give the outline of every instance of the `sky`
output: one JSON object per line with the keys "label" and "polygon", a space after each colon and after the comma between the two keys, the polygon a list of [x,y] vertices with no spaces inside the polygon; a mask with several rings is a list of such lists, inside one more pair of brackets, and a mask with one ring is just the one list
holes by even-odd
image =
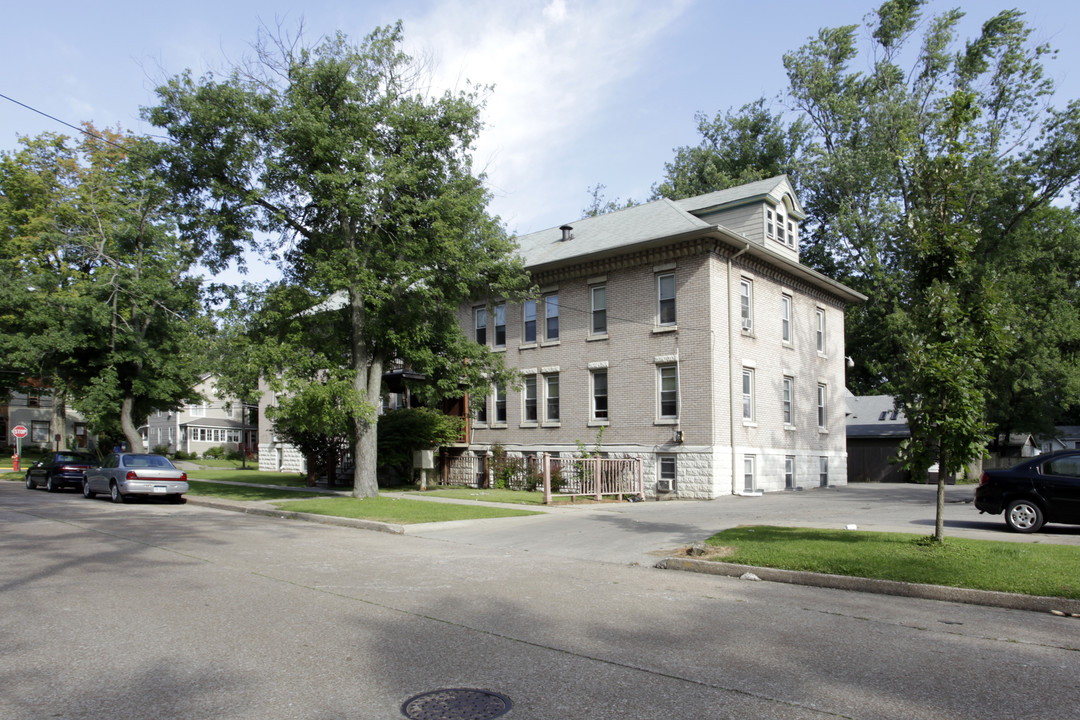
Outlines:
{"label": "sky", "polygon": [[[590,189],[602,183],[605,200],[646,200],[678,147],[697,144],[695,113],[717,114],[766,96],[774,110],[784,110],[782,96],[787,84],[781,56],[800,47],[821,28],[863,23],[877,2],[781,0],[764,3],[699,0],[357,0],[346,2],[267,0],[190,0],[180,5],[122,1],[105,4],[60,0],[56,3],[8,3],[0,21],[0,94],[75,126],[84,120],[145,134],[161,133],[140,119],[140,108],[155,104],[154,88],[188,68],[195,76],[224,71],[249,54],[260,27],[294,32],[301,22],[308,45],[339,31],[358,42],[375,28],[403,20],[406,51],[430,63],[432,89],[466,90],[468,83],[492,86],[484,112],[485,128],[476,145],[473,165],[484,172],[493,197],[490,208],[515,235],[576,221],[591,201]],[[1072,0],[1014,0],[954,3],[931,0],[923,19],[956,6],[968,13],[960,36],[972,38],[981,23],[1001,10],[1016,7],[1024,11],[1035,41],[1048,43],[1060,52],[1046,66],[1058,86],[1059,106],[1080,95],[1080,46],[1080,4]],[[75,134],[68,126],[0,97],[0,150],[15,150],[19,137],[48,131]],[[251,280],[275,274],[250,257]]]}

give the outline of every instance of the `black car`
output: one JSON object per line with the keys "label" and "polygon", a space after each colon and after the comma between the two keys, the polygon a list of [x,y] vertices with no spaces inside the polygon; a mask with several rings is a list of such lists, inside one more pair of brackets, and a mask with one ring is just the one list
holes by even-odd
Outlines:
{"label": "black car", "polygon": [[86,452],[71,451],[53,452],[44,459],[33,464],[26,472],[25,484],[27,489],[33,489],[42,485],[51,493],[63,487],[81,488],[87,469],[97,467],[99,463],[94,455]]}
{"label": "black car", "polygon": [[1036,533],[1045,523],[1080,524],[1080,450],[1053,452],[1032,458],[1007,469],[985,471],[975,492],[975,507],[981,512],[996,514],[1004,513],[1005,522],[1011,530],[1024,533]]}

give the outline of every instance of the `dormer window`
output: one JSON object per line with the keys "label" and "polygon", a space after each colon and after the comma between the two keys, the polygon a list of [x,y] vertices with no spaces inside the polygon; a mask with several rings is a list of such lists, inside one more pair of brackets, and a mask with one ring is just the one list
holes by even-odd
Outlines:
{"label": "dormer window", "polygon": [[777,235],[777,239],[781,242],[788,244],[786,239],[785,230],[785,218],[781,213],[777,212],[776,217]]}
{"label": "dormer window", "polygon": [[796,224],[789,218],[787,222],[787,244],[791,247],[795,247],[797,238],[796,235]]}
{"label": "dormer window", "polygon": [[771,239],[775,238],[774,215],[772,209],[766,209],[766,231],[767,237]]}

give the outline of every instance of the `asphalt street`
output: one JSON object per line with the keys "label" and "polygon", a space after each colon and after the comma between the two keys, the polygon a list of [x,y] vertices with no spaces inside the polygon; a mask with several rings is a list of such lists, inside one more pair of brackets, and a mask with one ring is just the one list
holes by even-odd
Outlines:
{"label": "asphalt street", "polygon": [[[519,521],[538,527],[539,547],[493,543],[490,521],[442,529],[443,533],[473,531],[474,539],[454,540],[430,526],[400,535],[233,513],[197,505],[113,504],[68,493],[27,492],[20,483],[0,481],[0,717],[10,720],[109,718],[403,718],[402,703],[416,695],[440,689],[473,688],[500,693],[514,703],[507,720],[565,718],[1072,718],[1080,705],[1080,621],[1054,615],[657,570],[635,559],[701,535],[683,519],[697,503],[657,503],[565,510]],[[851,514],[876,500],[873,495],[836,490],[777,497],[779,503],[804,501],[819,523],[855,523],[876,530],[871,513]],[[696,522],[711,532],[732,522],[757,522],[774,512],[771,496],[717,501]],[[950,533],[985,532],[1007,540],[999,524],[956,502]],[[916,510],[902,506],[884,511],[880,526],[911,526]],[[624,556],[607,550],[622,536],[648,536]],[[616,528],[616,539],[599,542],[596,526]],[[1067,530],[1044,539],[1075,543],[1079,536]],[[576,537],[560,537],[576,524]]]}

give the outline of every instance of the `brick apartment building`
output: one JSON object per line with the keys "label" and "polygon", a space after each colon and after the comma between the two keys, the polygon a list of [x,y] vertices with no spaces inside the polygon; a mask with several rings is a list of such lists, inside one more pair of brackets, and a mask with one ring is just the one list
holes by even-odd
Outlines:
{"label": "brick apartment building", "polygon": [[567,457],[598,442],[607,457],[644,457],[646,495],[661,498],[703,498],[846,483],[844,313],[846,304],[866,300],[861,294],[799,263],[799,225],[804,216],[787,178],[782,176],[680,201],[661,200],[519,237],[519,252],[540,291],[538,298],[518,304],[487,297],[461,309],[460,322],[470,336],[504,355],[506,364],[522,373],[522,387],[493,387],[486,398],[472,398],[468,439],[455,452],[484,455],[498,444],[512,456],[532,456],[545,451]]}

